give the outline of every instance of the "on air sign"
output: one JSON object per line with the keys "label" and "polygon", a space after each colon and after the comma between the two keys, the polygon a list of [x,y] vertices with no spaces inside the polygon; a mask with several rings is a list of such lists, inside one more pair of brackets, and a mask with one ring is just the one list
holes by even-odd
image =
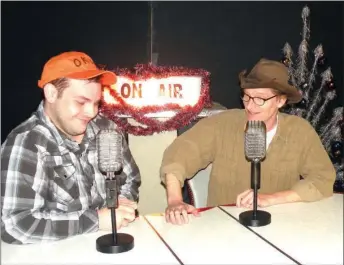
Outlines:
{"label": "on air sign", "polygon": [[[154,105],[159,106],[172,103],[182,106],[189,105],[194,106],[199,100],[201,94],[202,82],[202,76],[173,76],[165,78],[153,78],[142,80],[133,80],[123,76],[117,76],[117,83],[108,89],[114,89],[121,98],[128,104],[137,107],[141,107]],[[117,104],[117,101],[112,97],[107,89],[104,90],[104,100],[109,104]]]}

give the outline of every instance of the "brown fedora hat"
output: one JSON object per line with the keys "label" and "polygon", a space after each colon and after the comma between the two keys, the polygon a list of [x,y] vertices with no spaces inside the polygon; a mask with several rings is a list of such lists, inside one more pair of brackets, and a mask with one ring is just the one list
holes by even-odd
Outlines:
{"label": "brown fedora hat", "polygon": [[286,95],[289,103],[297,103],[301,101],[302,97],[301,93],[299,92],[297,88],[289,84],[289,79],[288,70],[286,66],[280,62],[266,59],[263,58],[256,64],[248,74],[246,70],[243,71],[239,74],[240,86],[242,89],[249,88],[271,88],[276,90]]}

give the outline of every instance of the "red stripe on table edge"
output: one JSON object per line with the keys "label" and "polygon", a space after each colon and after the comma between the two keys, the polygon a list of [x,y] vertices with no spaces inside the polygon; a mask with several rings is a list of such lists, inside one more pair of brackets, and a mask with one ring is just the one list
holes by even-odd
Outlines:
{"label": "red stripe on table edge", "polygon": [[[210,207],[204,207],[196,209],[199,211],[197,212],[203,212],[209,210],[213,208],[215,208],[218,206],[212,206]],[[219,205],[222,206],[230,206],[232,207],[237,205],[234,203],[233,203],[231,204]]]}

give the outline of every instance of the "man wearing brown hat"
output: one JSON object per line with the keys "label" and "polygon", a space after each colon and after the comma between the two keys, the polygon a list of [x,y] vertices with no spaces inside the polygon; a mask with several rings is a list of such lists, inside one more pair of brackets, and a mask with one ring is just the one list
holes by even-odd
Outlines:
{"label": "man wearing brown hat", "polygon": [[234,203],[239,207],[251,208],[253,204],[253,193],[250,187],[250,162],[246,160],[244,152],[244,128],[247,120],[260,120],[265,122],[267,130],[267,155],[261,165],[261,185],[258,197],[258,206],[265,207],[273,205],[300,201],[309,202],[319,200],[332,195],[335,178],[335,170],[315,130],[307,121],[299,117],[282,113],[278,111],[285,103],[296,103],[301,100],[301,96],[297,89],[288,83],[289,78],[287,68],[281,63],[265,59],[261,59],[248,74],[244,71],[240,73],[239,77],[242,90],[243,110],[237,109],[228,110],[202,120],[189,130],[180,136],[165,150],[161,167],[161,179],[166,185],[168,206],[165,213],[166,221],[175,224],[183,224],[188,222],[188,213],[199,215],[194,207],[183,202],[181,188],[185,179],[193,177],[197,172],[212,163],[212,168],[208,190],[208,206],[213,206]]}
{"label": "man wearing brown hat", "polygon": [[[111,211],[106,208],[105,179],[99,169],[98,164],[96,145],[96,136],[100,130],[117,129],[114,123],[98,114],[98,106],[101,99],[102,87],[116,83],[116,75],[112,72],[98,69],[91,58],[86,54],[81,52],[65,52],[50,59],[45,65],[38,86],[43,89],[44,99],[34,114],[11,132],[2,146],[1,153],[1,182],[2,240],[8,243],[23,244],[57,240],[93,231],[111,229]],[[137,207],[138,191],[141,181],[139,170],[124,139],[122,150],[123,158],[123,165],[122,172],[118,177],[121,183],[119,205],[116,210],[117,228],[127,225],[135,219],[135,211]]]}

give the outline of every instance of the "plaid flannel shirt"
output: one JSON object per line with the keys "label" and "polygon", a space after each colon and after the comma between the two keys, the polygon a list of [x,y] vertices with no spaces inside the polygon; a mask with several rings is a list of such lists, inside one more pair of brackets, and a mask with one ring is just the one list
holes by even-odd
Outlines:
{"label": "plaid flannel shirt", "polygon": [[[44,114],[42,102],[34,114],[11,132],[2,146],[1,153],[1,210],[2,240],[9,243],[23,244],[57,240],[84,233],[97,231],[99,226],[97,210],[105,206],[106,195],[105,190],[105,178],[99,170],[96,146],[96,136],[100,129],[116,129],[116,125],[111,121],[99,115],[88,124],[83,142],[79,144],[69,139],[57,130]],[[133,158],[125,140],[123,140],[123,171],[117,176],[120,183],[120,195],[134,201],[138,201],[138,191],[141,181],[139,170]]]}

